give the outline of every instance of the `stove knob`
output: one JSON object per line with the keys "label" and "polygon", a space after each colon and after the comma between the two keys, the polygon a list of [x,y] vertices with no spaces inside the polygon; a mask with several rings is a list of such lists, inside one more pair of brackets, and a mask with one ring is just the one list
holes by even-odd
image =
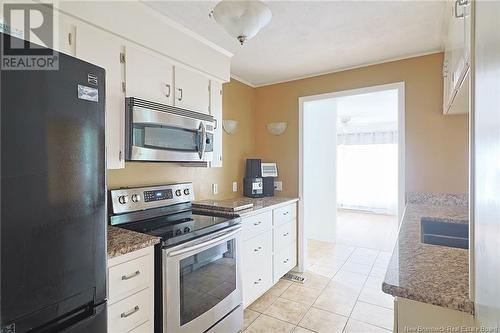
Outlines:
{"label": "stove knob", "polygon": [[127,204],[128,202],[128,196],[124,195],[118,197],[118,202],[121,204]]}
{"label": "stove knob", "polygon": [[138,194],[133,194],[131,197],[132,202],[136,203],[141,201],[141,196]]}
{"label": "stove knob", "polygon": [[181,235],[182,231],[179,229],[178,228],[175,232],[175,235]]}
{"label": "stove knob", "polygon": [[190,192],[189,188],[185,188],[187,189],[184,189],[184,193],[185,195],[189,195],[190,193]]}
{"label": "stove knob", "polygon": [[176,196],[181,196],[182,194],[181,190],[179,189],[175,191]]}
{"label": "stove knob", "polygon": [[185,233],[186,233],[190,232],[190,228],[189,227],[185,227],[183,231]]}

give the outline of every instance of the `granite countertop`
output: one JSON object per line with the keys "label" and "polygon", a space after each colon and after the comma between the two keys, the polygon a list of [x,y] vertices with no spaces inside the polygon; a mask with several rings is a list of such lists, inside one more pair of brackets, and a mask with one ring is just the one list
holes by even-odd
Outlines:
{"label": "granite countertop", "polygon": [[[296,198],[282,197],[269,197],[257,198],[239,197],[239,198],[219,200],[207,200],[199,201],[200,204],[206,205],[211,203],[216,206],[219,203],[223,203],[227,206],[236,206],[252,203],[254,207],[234,212],[226,212],[220,211],[219,213],[235,214],[239,216],[243,216],[250,215],[261,210],[275,206],[288,204],[296,202],[300,199]],[[194,211],[205,212],[210,212],[215,211],[211,209],[194,207],[193,208]],[[196,202],[192,203],[196,205]]]}
{"label": "granite countertop", "polygon": [[160,242],[160,238],[136,232],[113,226],[108,225],[107,230],[107,249],[108,259],[122,255],[144,248],[155,245]]}
{"label": "granite countertop", "polygon": [[468,250],[464,249],[432,245],[421,243],[420,221],[421,217],[437,218],[440,222],[459,223],[468,223],[468,207],[461,201],[453,201],[447,204],[443,201],[429,200],[410,200],[405,210],[398,237],[382,286],[384,292],[395,296],[435,305],[472,314],[474,310],[474,303],[469,298],[469,268],[468,264],[469,256]]}

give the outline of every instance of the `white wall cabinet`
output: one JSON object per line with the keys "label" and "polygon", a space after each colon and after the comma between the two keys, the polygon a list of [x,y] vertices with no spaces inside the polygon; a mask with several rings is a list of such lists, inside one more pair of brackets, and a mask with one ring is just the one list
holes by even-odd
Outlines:
{"label": "white wall cabinet", "polygon": [[122,51],[122,41],[110,34],[89,25],[81,24],[76,27],[76,37],[74,41],[76,45],[76,56],[81,59],[102,67],[106,70],[106,139],[107,169],[116,169],[124,167],[124,133],[125,127],[124,114],[124,94],[122,90],[123,74],[122,66],[120,62],[120,54]]}
{"label": "white wall cabinet", "polygon": [[106,135],[107,169],[125,168],[125,97],[135,97],[191,110],[212,115],[216,120],[216,124],[214,140],[214,160],[207,165],[211,167],[222,167],[222,83],[217,79],[190,68],[168,57],[111,33],[93,25],[68,16],[62,13],[58,13],[59,21],[59,40],[57,44],[57,50],[97,65],[106,69]]}
{"label": "white wall cabinet", "polygon": [[443,68],[443,75],[444,79],[443,90],[443,114],[459,114],[468,112],[468,101],[469,77],[468,73],[470,68],[471,51],[471,7],[470,0],[457,0],[454,2],[447,2],[447,25],[446,23],[447,30],[445,42],[445,52]]}
{"label": "white wall cabinet", "polygon": [[210,113],[216,121],[215,133],[214,134],[215,138],[213,156],[213,160],[210,165],[212,167],[223,167],[223,153],[222,140],[223,136],[222,125],[222,100],[223,96],[222,84],[216,81],[210,81]]}
{"label": "white wall cabinet", "polygon": [[205,76],[185,68],[176,66],[175,69],[175,98],[174,105],[181,108],[203,113],[210,114],[210,80]]}
{"label": "white wall cabinet", "polygon": [[125,61],[126,93],[127,97],[135,97],[144,99],[167,105],[174,105],[174,88],[173,65],[164,57],[134,47],[126,46],[124,63]]}
{"label": "white wall cabinet", "polygon": [[297,250],[296,225],[297,225],[296,207],[296,203],[285,204],[264,212],[257,211],[252,215],[242,217],[242,240],[243,238],[242,255],[243,304],[245,308],[270,289],[285,274],[296,266],[297,262],[296,254]]}
{"label": "white wall cabinet", "polygon": [[64,19],[61,15],[59,15],[58,36],[58,47],[55,47],[58,51],[69,55],[76,56],[76,45],[75,41],[76,35],[76,25],[73,24]]}

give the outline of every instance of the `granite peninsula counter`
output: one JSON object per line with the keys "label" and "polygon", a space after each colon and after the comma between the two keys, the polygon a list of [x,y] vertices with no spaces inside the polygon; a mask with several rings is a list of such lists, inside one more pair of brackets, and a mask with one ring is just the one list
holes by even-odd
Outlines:
{"label": "granite peninsula counter", "polygon": [[474,314],[474,303],[469,297],[469,250],[463,249],[425,244],[421,242],[420,218],[425,217],[436,218],[449,223],[468,223],[468,212],[466,196],[446,195],[442,196],[419,194],[409,196],[409,202],[406,207],[396,243],[386,274],[382,287],[383,291],[394,296],[464,312],[470,314]]}

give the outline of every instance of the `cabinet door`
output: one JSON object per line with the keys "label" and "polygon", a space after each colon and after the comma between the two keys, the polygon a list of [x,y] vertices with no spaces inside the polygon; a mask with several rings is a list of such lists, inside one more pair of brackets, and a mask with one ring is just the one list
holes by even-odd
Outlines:
{"label": "cabinet door", "polygon": [[211,167],[222,167],[222,143],[223,139],[222,124],[222,84],[214,81],[210,81],[210,111],[211,115],[215,118],[216,122],[216,126],[214,136],[213,160],[211,163]]}
{"label": "cabinet door", "polygon": [[272,230],[243,242],[241,263],[242,263],[242,287],[243,303],[245,307],[251,303],[267,291],[273,284],[273,247]]}
{"label": "cabinet door", "polygon": [[73,24],[67,21],[59,14],[58,45],[57,51],[70,55],[75,56],[76,54],[76,39],[75,41],[76,33],[76,26]]}
{"label": "cabinet door", "polygon": [[122,45],[121,40],[105,32],[93,27],[79,23],[77,30],[76,56],[81,59],[102,67],[106,70],[106,135],[107,169],[113,169],[124,168],[124,131],[125,127],[124,120],[125,113],[124,106],[124,95],[122,89],[122,67],[120,63],[120,54],[122,50]]}
{"label": "cabinet door", "polygon": [[145,50],[140,50],[133,47],[126,47],[125,63],[126,91],[127,97],[135,97],[168,105],[173,105],[173,66],[167,59],[161,56],[150,53]]}
{"label": "cabinet door", "polygon": [[175,106],[194,111],[208,114],[210,113],[209,106],[210,98],[209,89],[209,79],[206,77],[193,71],[180,67],[175,67]]}
{"label": "cabinet door", "polygon": [[282,249],[275,251],[274,256],[274,284],[284,275],[296,266],[296,245],[297,244],[293,243]]}

